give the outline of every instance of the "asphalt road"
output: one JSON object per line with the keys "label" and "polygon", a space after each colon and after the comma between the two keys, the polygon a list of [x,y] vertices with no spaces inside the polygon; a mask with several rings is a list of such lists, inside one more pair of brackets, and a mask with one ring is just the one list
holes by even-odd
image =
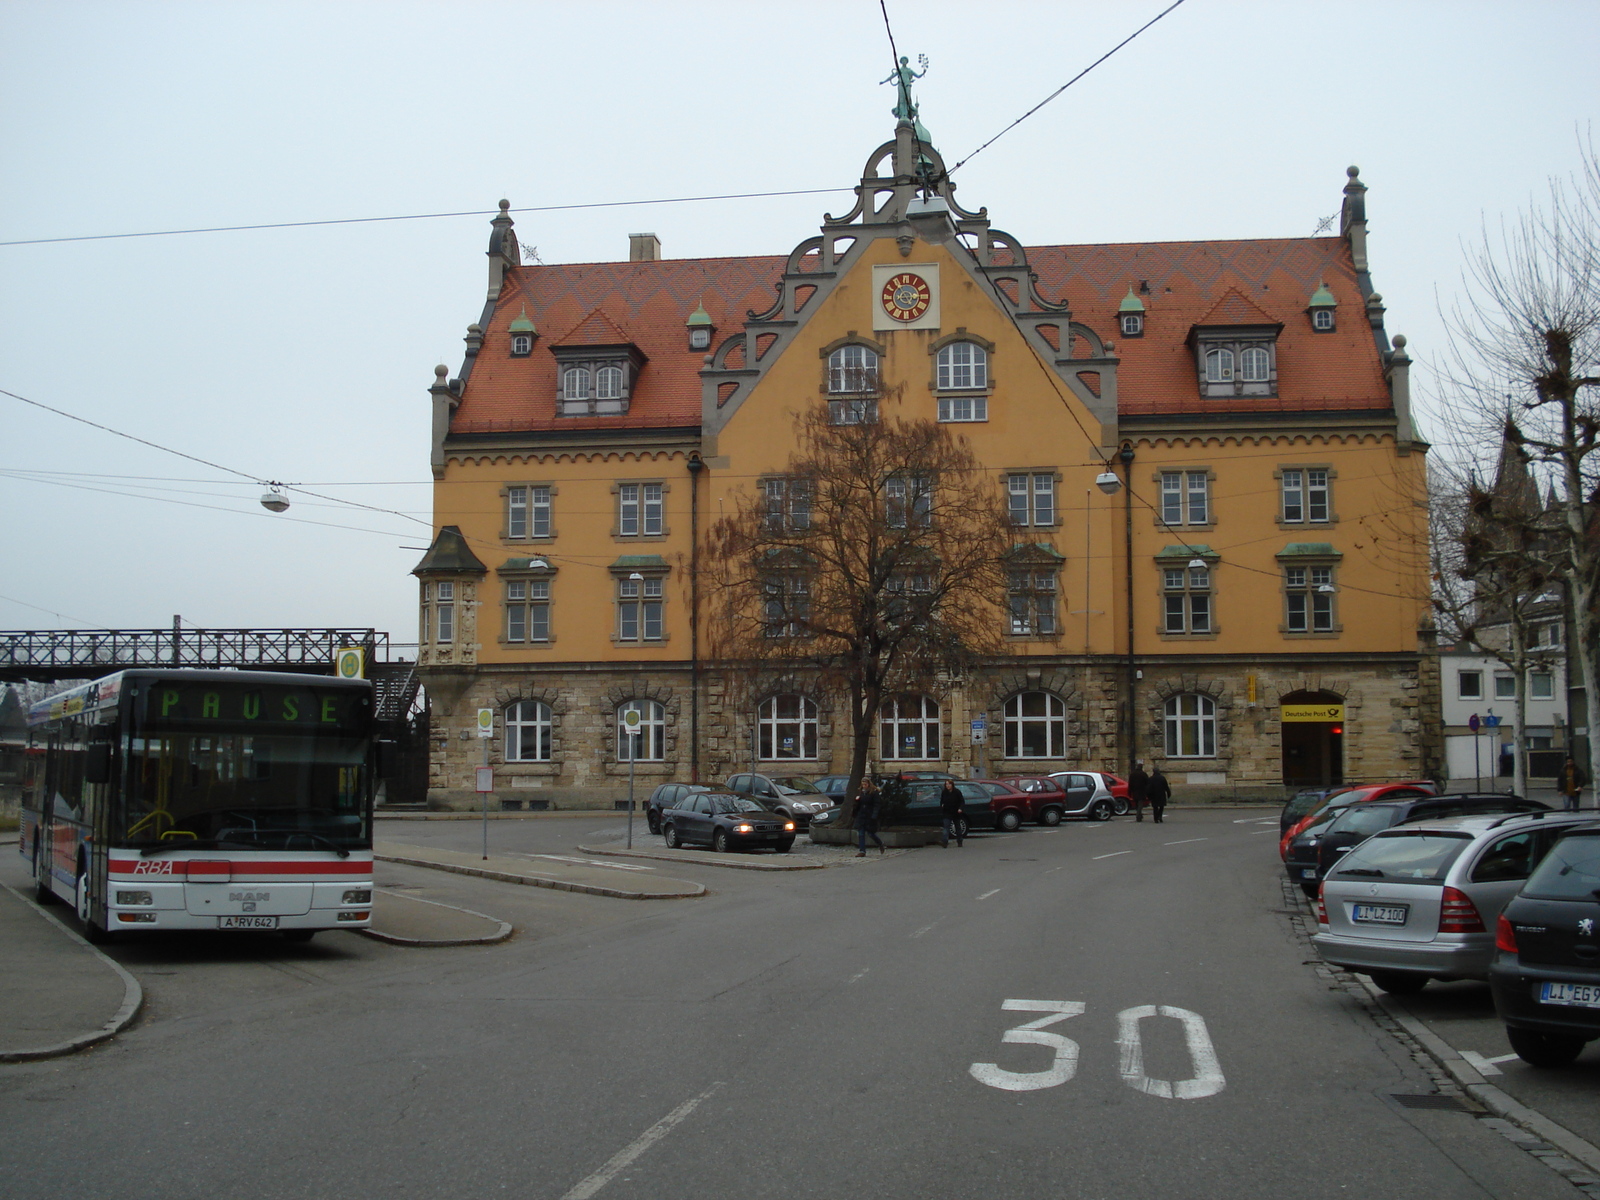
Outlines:
{"label": "asphalt road", "polygon": [[[90,1054],[0,1071],[0,1116],[8,1131],[0,1191],[8,1200],[68,1196],[281,1198],[349,1196],[641,1200],[881,1196],[884,1200],[1373,1196],[1389,1200],[1576,1197],[1575,1188],[1471,1114],[1406,1108],[1391,1097],[1434,1091],[1433,1079],[1341,988],[1329,988],[1289,921],[1270,819],[1234,811],[976,837],[961,849],[917,851],[850,868],[776,874],[660,865],[712,887],[703,899],[643,903],[561,893],[386,865],[379,883],[512,919],[520,936],[497,946],[412,951],[336,934],[296,948],[271,939],[169,939],[113,951],[146,985],[149,1009],[132,1030]],[[578,820],[494,823],[499,851],[564,852],[615,823]],[[476,827],[416,822],[422,833],[385,826],[383,837],[448,844]]]}

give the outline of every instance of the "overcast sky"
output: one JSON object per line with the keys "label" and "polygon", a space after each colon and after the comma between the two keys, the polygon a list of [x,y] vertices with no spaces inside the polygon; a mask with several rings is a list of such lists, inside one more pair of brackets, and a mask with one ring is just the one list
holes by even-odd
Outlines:
{"label": "overcast sky", "polygon": [[[782,254],[815,232],[823,211],[844,212],[868,152],[892,135],[890,53],[877,0],[656,3],[292,3],[0,2],[0,241],[315,220],[559,205],[829,187],[840,194],[519,214],[518,235],[548,263],[625,259],[629,232],[657,232],[667,257]],[[460,369],[463,334],[483,305],[488,215],[318,227],[0,246],[0,388],[215,464],[182,459],[0,396],[0,629],[208,626],[361,626],[415,641],[415,563],[429,538],[429,387],[435,362]],[[1600,6],[1589,0],[1514,3],[1190,0],[961,170],[958,197],[1028,244],[1303,236],[1338,209],[1347,164],[1367,182],[1372,269],[1393,332],[1407,333],[1427,397],[1427,358],[1440,350],[1438,307],[1458,290],[1464,245],[1570,170],[1599,100]],[[924,123],[949,162],[962,158],[1166,6],[1169,0],[981,4],[888,0],[900,53],[932,60],[918,93]],[[266,479],[405,516],[290,493],[291,509],[272,516],[257,503]]]}

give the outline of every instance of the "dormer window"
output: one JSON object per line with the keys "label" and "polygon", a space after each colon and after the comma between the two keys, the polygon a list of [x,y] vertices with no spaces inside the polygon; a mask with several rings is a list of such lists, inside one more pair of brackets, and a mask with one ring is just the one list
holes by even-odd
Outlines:
{"label": "dormer window", "polygon": [[558,363],[559,390],[556,398],[558,414],[564,416],[597,416],[622,415],[629,412],[632,392],[646,361],[631,337],[602,311],[597,309],[590,312],[578,326],[550,347]]}
{"label": "dormer window", "polygon": [[1332,332],[1336,326],[1335,313],[1337,302],[1329,289],[1323,283],[1310,299],[1307,310],[1310,315],[1312,327],[1315,332]]}
{"label": "dormer window", "polygon": [[1231,349],[1217,348],[1207,351],[1205,358],[1205,379],[1208,384],[1227,383],[1234,379],[1234,355]]}
{"label": "dormer window", "polygon": [[1313,329],[1323,332],[1330,331],[1334,328],[1334,313],[1330,310],[1319,310],[1312,313]]}
{"label": "dormer window", "polygon": [[601,366],[596,373],[595,382],[595,397],[597,401],[620,400],[623,393],[623,383],[624,373],[619,366]]}
{"label": "dormer window", "polygon": [[686,321],[688,340],[688,346],[690,350],[704,351],[710,348],[715,325],[701,303]]}
{"label": "dormer window", "polygon": [[562,401],[564,406],[575,401],[588,401],[590,394],[590,371],[583,367],[574,367],[566,370],[563,374]]}
{"label": "dormer window", "polygon": [[1144,318],[1142,314],[1136,313],[1126,313],[1121,316],[1120,328],[1123,337],[1136,337],[1142,335]]}
{"label": "dormer window", "polygon": [[531,354],[533,342],[532,335],[524,333],[513,334],[511,341],[511,352],[514,357],[525,357]]}
{"label": "dormer window", "polygon": [[1145,306],[1130,284],[1129,291],[1119,305],[1119,325],[1123,337],[1139,337],[1143,335]]}

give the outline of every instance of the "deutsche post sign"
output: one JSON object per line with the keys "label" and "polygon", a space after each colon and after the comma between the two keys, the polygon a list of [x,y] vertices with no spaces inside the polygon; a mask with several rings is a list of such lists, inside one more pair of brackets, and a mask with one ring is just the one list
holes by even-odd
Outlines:
{"label": "deutsche post sign", "polygon": [[1345,706],[1341,704],[1320,704],[1316,705],[1281,705],[1281,721],[1285,723],[1334,722],[1341,722],[1345,720]]}

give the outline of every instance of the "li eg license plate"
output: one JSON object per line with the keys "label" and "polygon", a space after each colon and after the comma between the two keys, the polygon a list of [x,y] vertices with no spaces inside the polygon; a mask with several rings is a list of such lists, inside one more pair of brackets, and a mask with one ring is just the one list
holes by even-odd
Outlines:
{"label": "li eg license plate", "polygon": [[232,915],[219,917],[219,928],[224,930],[233,929],[272,930],[278,928],[279,917],[275,916]]}
{"label": "li eg license plate", "polygon": [[1538,999],[1541,1003],[1592,1008],[1600,1008],[1600,985],[1561,983],[1547,983],[1539,985]]}
{"label": "li eg license plate", "polygon": [[1394,925],[1402,925],[1406,923],[1408,912],[1408,906],[1400,905],[1387,905],[1354,904],[1352,908],[1351,920],[1356,923],[1364,923]]}

